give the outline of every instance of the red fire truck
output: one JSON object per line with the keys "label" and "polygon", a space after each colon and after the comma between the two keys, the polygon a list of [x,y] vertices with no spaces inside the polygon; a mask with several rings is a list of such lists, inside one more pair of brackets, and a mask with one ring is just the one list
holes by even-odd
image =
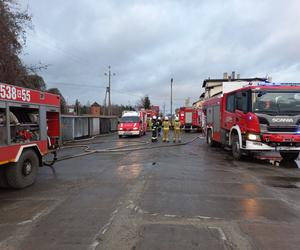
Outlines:
{"label": "red fire truck", "polygon": [[123,113],[118,126],[118,134],[120,139],[123,136],[141,136],[146,134],[147,128],[147,115],[145,111],[123,111]]}
{"label": "red fire truck", "polygon": [[202,117],[203,117],[202,113],[202,109],[190,107],[181,107],[179,110],[179,119],[181,126],[185,131],[185,132],[196,131],[201,131],[202,127]]}
{"label": "red fire truck", "polygon": [[0,83],[0,187],[9,187],[19,189],[30,185],[34,183],[37,176],[38,168],[43,165],[43,156],[55,150],[59,144],[60,136],[60,97],[57,95]]}
{"label": "red fire truck", "polygon": [[208,145],[213,146],[217,143],[231,149],[234,159],[238,160],[244,154],[266,151],[278,151],[284,160],[296,160],[300,151],[300,84],[294,84],[282,83],[278,84],[266,82],[258,83],[254,86],[250,84],[241,88],[224,93],[220,96],[212,97],[205,101],[204,106],[204,110],[206,117],[206,123],[205,127]]}

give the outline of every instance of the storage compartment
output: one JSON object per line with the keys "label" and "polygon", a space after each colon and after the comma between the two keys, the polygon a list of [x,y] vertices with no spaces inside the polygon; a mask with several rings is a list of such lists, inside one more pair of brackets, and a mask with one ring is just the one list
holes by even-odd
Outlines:
{"label": "storage compartment", "polygon": [[60,134],[60,123],[59,112],[48,112],[46,113],[47,125],[47,135],[50,139],[51,143],[51,145],[55,145],[59,142],[58,141]]}
{"label": "storage compartment", "polygon": [[40,134],[39,113],[39,109],[35,108],[15,107],[10,107],[9,117],[10,123],[11,142],[14,143],[22,143],[32,141],[36,141],[40,140]]}

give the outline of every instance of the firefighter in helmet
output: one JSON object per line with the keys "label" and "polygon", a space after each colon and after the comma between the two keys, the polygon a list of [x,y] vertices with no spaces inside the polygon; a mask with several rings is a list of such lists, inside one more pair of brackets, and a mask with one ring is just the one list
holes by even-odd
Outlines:
{"label": "firefighter in helmet", "polygon": [[180,144],[181,140],[181,129],[179,119],[176,115],[174,123],[174,127],[173,142],[175,143],[177,140]]}
{"label": "firefighter in helmet", "polygon": [[169,142],[169,129],[170,127],[169,118],[166,116],[162,124],[163,132],[163,142]]}
{"label": "firefighter in helmet", "polygon": [[158,126],[157,117],[154,115],[152,118],[151,125],[152,135],[152,139],[151,137],[152,142],[156,142],[157,141],[158,131]]}
{"label": "firefighter in helmet", "polygon": [[162,121],[161,117],[159,116],[157,120],[158,122],[158,136],[160,136],[161,135]]}

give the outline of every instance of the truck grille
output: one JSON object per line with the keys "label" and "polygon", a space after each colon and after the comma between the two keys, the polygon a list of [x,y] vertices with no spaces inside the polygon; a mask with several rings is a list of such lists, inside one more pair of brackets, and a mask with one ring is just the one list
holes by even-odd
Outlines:
{"label": "truck grille", "polygon": [[276,127],[268,126],[268,132],[281,132],[285,133],[283,132],[290,133],[296,133],[298,130],[298,126],[294,126],[280,127]]}

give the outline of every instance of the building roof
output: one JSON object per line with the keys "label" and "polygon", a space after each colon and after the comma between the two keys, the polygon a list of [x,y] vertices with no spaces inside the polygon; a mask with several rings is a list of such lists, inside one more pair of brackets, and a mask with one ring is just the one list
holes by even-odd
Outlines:
{"label": "building roof", "polygon": [[95,102],[90,106],[95,107],[100,107],[100,105],[96,102]]}
{"label": "building roof", "polygon": [[225,82],[240,81],[244,81],[248,82],[255,81],[265,81],[268,79],[266,78],[254,77],[256,78],[242,78],[236,79],[238,78],[232,79],[231,78],[225,79],[224,78],[218,79],[207,79],[203,81],[203,83],[202,87],[205,88],[207,83],[210,82]]}

